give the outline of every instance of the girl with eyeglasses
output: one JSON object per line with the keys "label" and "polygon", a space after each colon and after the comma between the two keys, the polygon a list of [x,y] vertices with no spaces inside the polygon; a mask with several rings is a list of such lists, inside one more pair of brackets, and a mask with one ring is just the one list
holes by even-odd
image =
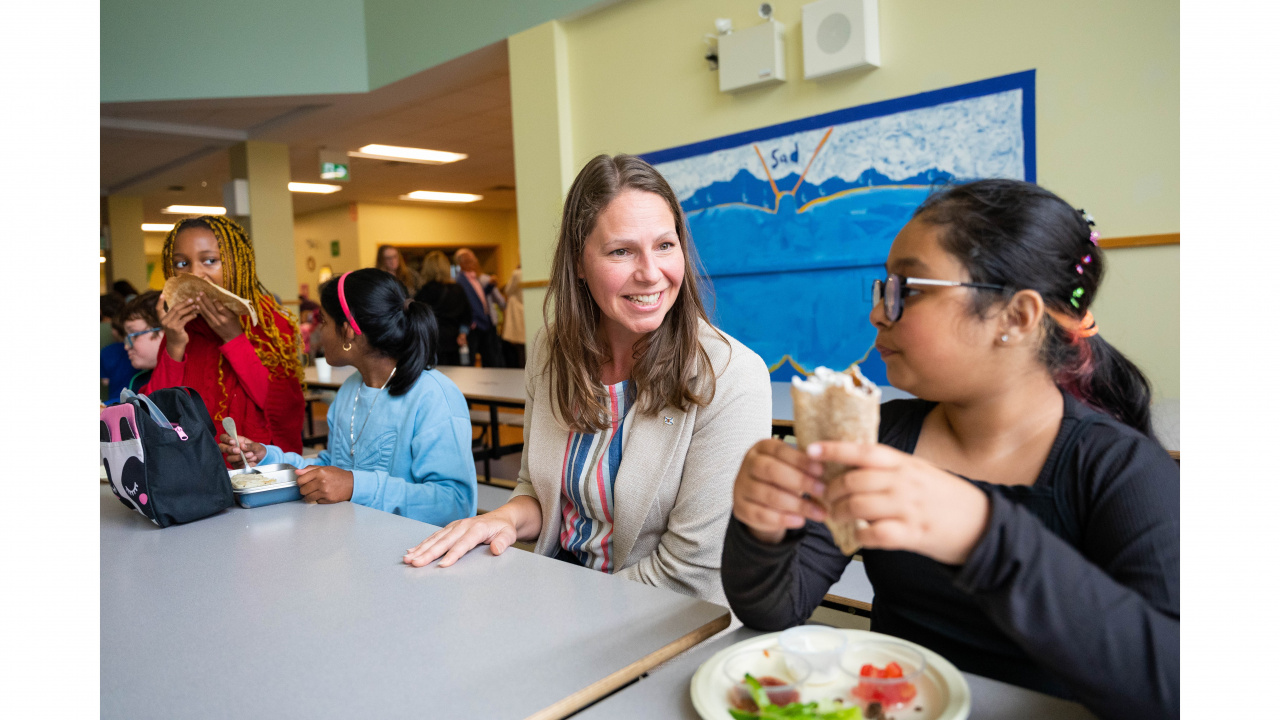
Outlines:
{"label": "girl with eyeglasses", "polygon": [[477,483],[471,444],[470,414],[460,389],[432,365],[437,343],[437,326],[431,309],[423,303],[409,300],[397,278],[379,269],[365,269],[343,274],[320,289],[322,320],[320,338],[327,361],[335,367],[352,366],[358,370],[345,380],[328,412],[329,447],[313,460],[256,442],[243,435],[238,449],[224,433],[219,445],[229,463],[239,467],[242,457],[254,464],[287,463],[298,468],[297,481],[304,500],[318,504],[349,501],[439,526],[476,514]]}
{"label": "girl with eyeglasses", "polygon": [[258,321],[255,326],[247,315],[239,317],[212,298],[201,296],[173,307],[157,301],[156,309],[164,335],[158,362],[145,392],[185,385],[198,391],[218,428],[226,416],[234,419],[241,432],[298,453],[302,451],[302,429],[305,405],[302,393],[301,345],[296,319],[281,307],[258,279],[253,246],[243,227],[223,216],[203,216],[181,220],[167,235],[162,250],[162,265],[166,279],[178,274],[191,273],[236,294],[255,307]]}
{"label": "girl with eyeglasses", "polygon": [[[890,383],[918,397],[881,405],[880,444],[814,443],[807,455],[774,439],[759,442],[748,452],[738,474],[722,564],[726,596],[746,625],[772,631],[805,622],[850,561],[836,547],[822,519],[858,522],[863,562],[875,592],[871,629],[929,646],[966,671],[1079,701],[1101,717],[1174,717],[1179,704],[1179,469],[1151,436],[1149,383],[1134,365],[1104,340],[1090,310],[1103,276],[1104,261],[1089,217],[1033,183],[986,179],[952,188],[926,199],[893,243],[871,316]],[[847,472],[823,486],[822,461],[848,466]]]}

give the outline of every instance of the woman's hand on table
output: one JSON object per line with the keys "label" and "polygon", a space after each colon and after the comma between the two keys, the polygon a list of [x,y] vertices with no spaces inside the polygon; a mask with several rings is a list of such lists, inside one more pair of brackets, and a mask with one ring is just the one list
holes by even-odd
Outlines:
{"label": "woman's hand on table", "polygon": [[798,449],[779,440],[771,438],[757,442],[746,454],[736,479],[733,494],[733,513],[759,541],[773,544],[781,541],[787,530],[803,527],[806,518],[821,522],[826,516],[823,506],[809,498],[822,496],[826,489],[821,480],[823,471],[821,463],[808,457]]}
{"label": "woman's hand on table", "polygon": [[165,335],[167,352],[173,361],[182,362],[189,337],[185,330],[185,325],[198,314],[198,308],[193,300],[189,299],[175,307],[166,309],[164,296],[157,299],[156,311]]}
{"label": "woman's hand on table", "polygon": [[243,452],[243,458],[252,464],[258,463],[265,457],[266,449],[263,445],[242,436],[239,437],[240,447],[236,448],[230,435],[224,433],[218,437],[218,447],[228,462],[234,467],[243,467],[241,452]]}
{"label": "woman's hand on table", "polygon": [[857,540],[867,548],[912,551],[946,564],[963,564],[985,532],[990,510],[989,501],[985,493],[969,482],[926,461],[884,445],[841,442],[812,443],[807,449],[813,459],[849,466],[849,470],[831,480],[824,498],[831,518],[844,521],[862,520],[868,523],[857,530]]}
{"label": "woman's hand on table", "polygon": [[244,332],[238,315],[232,312],[221,303],[207,296],[203,293],[199,293],[196,299],[196,305],[209,326],[219,337],[224,344],[232,340]]}
{"label": "woman's hand on table", "polygon": [[488,544],[493,555],[499,555],[518,539],[515,523],[494,512],[452,522],[434,533],[416,546],[407,551],[403,559],[404,563],[417,567],[422,567],[441,557],[438,567],[448,567],[479,544]]}
{"label": "woman's hand on table", "polygon": [[354,477],[352,472],[332,466],[307,466],[296,470],[296,477],[300,494],[305,502],[329,504],[350,500],[353,493]]}

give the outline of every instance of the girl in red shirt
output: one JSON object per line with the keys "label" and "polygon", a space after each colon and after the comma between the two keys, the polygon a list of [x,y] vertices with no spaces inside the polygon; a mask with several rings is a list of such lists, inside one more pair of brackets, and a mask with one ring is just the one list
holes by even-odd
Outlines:
{"label": "girl in red shirt", "polygon": [[233,418],[241,435],[265,439],[287,451],[300,452],[305,403],[302,396],[299,333],[294,318],[281,308],[257,278],[253,247],[243,227],[221,215],[184,219],[171,230],[164,243],[162,261],[166,279],[182,273],[192,273],[246,299],[256,309],[258,324],[252,325],[249,316],[237,316],[216,300],[203,296],[166,309],[163,298],[156,307],[164,334],[156,368],[144,392],[175,386],[188,386],[199,392],[218,428],[225,417]]}

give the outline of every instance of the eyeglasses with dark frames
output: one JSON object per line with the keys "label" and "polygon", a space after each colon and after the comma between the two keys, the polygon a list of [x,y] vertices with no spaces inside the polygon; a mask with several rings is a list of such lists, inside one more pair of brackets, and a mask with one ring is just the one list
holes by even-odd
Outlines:
{"label": "eyeglasses with dark frames", "polygon": [[1001,285],[907,277],[890,272],[884,280],[877,279],[873,281],[873,306],[883,302],[886,318],[892,323],[900,319],[903,311],[903,294],[908,286],[965,287],[1003,291],[1007,288]]}

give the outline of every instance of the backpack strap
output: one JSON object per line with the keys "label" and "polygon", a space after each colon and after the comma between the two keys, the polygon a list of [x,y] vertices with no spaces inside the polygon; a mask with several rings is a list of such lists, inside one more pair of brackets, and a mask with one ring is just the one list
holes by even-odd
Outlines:
{"label": "backpack strap", "polygon": [[135,392],[127,388],[121,389],[120,399],[122,403],[127,402],[132,399],[136,399],[140,402],[145,405],[153,420],[163,428],[172,428],[173,426],[164,414],[155,403],[146,396]]}

